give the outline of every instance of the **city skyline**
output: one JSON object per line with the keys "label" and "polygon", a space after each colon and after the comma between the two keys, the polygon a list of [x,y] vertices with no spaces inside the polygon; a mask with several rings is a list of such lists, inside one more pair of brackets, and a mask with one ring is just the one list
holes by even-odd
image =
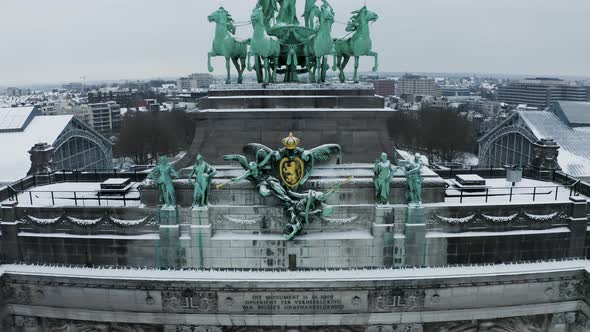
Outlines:
{"label": "city skyline", "polygon": [[[237,22],[247,21],[256,0],[242,1],[231,0],[206,2],[177,1],[162,3],[155,1],[119,1],[107,0],[93,3],[58,0],[49,3],[33,0],[27,2],[7,0],[0,4],[2,13],[8,13],[0,23],[0,38],[8,48],[0,65],[0,86],[79,81],[83,75],[91,81],[183,76],[192,72],[206,72],[206,58],[214,33],[214,26],[205,17],[220,5],[229,10]],[[388,72],[440,72],[513,74],[537,76],[590,76],[590,68],[586,60],[590,55],[590,45],[581,42],[590,26],[584,15],[590,9],[590,5],[582,0],[569,1],[567,6],[549,1],[524,0],[516,2],[505,0],[474,4],[467,0],[451,0],[443,1],[423,0],[410,3],[380,2],[373,0],[366,4],[381,17],[371,28],[375,51],[380,52],[381,70]],[[338,0],[333,37],[345,36],[343,23],[348,20],[350,12],[365,3],[352,0]],[[245,39],[252,32],[249,25],[239,26],[237,35]],[[216,58],[214,75],[223,75],[223,63]],[[371,58],[362,58],[360,69],[364,71],[372,66]],[[300,0],[298,4],[300,15],[304,2]],[[31,3],[35,4],[36,10],[30,11]]]}

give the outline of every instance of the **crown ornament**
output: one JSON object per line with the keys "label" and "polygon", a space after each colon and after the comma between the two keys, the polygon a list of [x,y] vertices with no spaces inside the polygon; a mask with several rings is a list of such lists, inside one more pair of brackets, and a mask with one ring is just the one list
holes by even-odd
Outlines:
{"label": "crown ornament", "polygon": [[300,139],[296,138],[298,137],[293,136],[292,132],[290,132],[288,137],[287,137],[282,140],[282,144],[289,150],[292,150],[297,148],[300,142]]}

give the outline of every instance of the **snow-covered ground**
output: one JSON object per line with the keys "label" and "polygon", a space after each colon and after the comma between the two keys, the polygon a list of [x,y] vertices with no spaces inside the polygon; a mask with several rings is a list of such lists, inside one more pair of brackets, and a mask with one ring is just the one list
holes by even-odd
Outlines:
{"label": "snow-covered ground", "polygon": [[263,271],[241,270],[228,271],[208,270],[177,270],[137,269],[68,267],[18,264],[0,265],[0,277],[4,274],[76,278],[141,280],[182,281],[212,281],[219,282],[242,281],[273,282],[282,284],[286,281],[350,281],[438,279],[444,278],[493,277],[509,275],[524,275],[538,273],[581,271],[590,272],[590,260],[567,260],[565,261],[551,261],[531,263],[498,264],[465,266],[391,269],[356,269],[334,270],[296,271]]}
{"label": "snow-covered ground", "polygon": [[66,183],[59,183],[31,188],[23,192],[18,195],[18,201],[20,206],[33,206],[37,207],[54,206],[86,206],[90,207],[99,206],[140,206],[139,198],[140,194],[137,189],[138,184],[134,184],[133,186],[125,196],[119,195],[100,195],[100,201],[97,193],[100,188],[100,183],[96,182],[68,182]]}

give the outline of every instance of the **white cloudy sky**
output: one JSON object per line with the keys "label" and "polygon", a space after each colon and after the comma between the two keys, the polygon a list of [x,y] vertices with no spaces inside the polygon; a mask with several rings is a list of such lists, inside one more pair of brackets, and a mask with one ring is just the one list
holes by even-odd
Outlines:
{"label": "white cloudy sky", "polygon": [[[76,81],[85,74],[89,80],[126,79],[184,75],[191,72],[206,71],[206,55],[213,36],[213,27],[205,17],[222,4],[231,12],[237,21],[247,21],[256,0],[0,0],[0,85]],[[590,75],[590,0],[332,0],[339,21],[347,21],[350,12],[366,2],[370,9],[380,14],[380,20],[372,26],[375,50],[381,54],[381,70],[392,71],[507,73],[549,75]],[[334,36],[344,35],[343,26],[335,24]],[[244,27],[238,33],[246,38],[252,29]],[[361,69],[368,69],[371,61],[362,59]],[[215,61],[217,75],[222,73],[221,62]],[[304,0],[298,0],[298,6],[303,7]]]}

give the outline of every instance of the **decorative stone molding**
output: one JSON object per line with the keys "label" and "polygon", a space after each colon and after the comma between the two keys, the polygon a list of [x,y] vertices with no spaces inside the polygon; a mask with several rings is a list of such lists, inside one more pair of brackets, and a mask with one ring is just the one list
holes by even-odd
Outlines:
{"label": "decorative stone molding", "polygon": [[400,290],[386,289],[384,290],[379,290],[369,291],[368,305],[371,311],[381,312],[402,311],[413,311],[424,307],[425,295],[424,290],[416,289]]}
{"label": "decorative stone molding", "polygon": [[545,215],[534,214],[523,211],[522,211],[506,216],[494,216],[479,212],[463,217],[448,217],[442,216],[436,213],[432,213],[427,219],[427,223],[432,224],[442,224],[459,225],[471,223],[491,223],[495,224],[510,223],[514,222],[517,223],[533,222],[546,223],[561,221],[565,221],[569,216],[564,212],[560,211]]}
{"label": "decorative stone molding", "polygon": [[564,300],[575,299],[584,296],[584,285],[583,281],[579,280],[567,280],[569,281],[564,281],[560,283],[558,291],[557,296],[559,300]]}
{"label": "decorative stone molding", "polygon": [[170,328],[165,329],[165,332],[221,332],[223,331],[221,327],[213,326],[199,326],[181,325],[177,325],[176,327]]}
{"label": "decorative stone molding", "polygon": [[31,290],[28,286],[24,285],[7,285],[2,288],[2,293],[3,297],[6,302],[16,304],[31,304],[33,297]]}
{"label": "decorative stone molding", "polygon": [[37,327],[39,324],[39,319],[36,317],[14,315],[16,316],[13,316],[14,327],[19,327],[30,328]]}
{"label": "decorative stone molding", "polygon": [[163,310],[167,312],[179,312],[212,313],[217,311],[217,296],[216,292],[202,291],[188,288],[181,291],[162,291],[162,302]]}
{"label": "decorative stone molding", "polygon": [[128,220],[119,219],[112,216],[108,215],[93,219],[83,219],[65,215],[60,216],[53,218],[41,218],[28,215],[20,222],[29,223],[39,226],[44,226],[56,224],[68,224],[85,227],[95,226],[99,224],[108,224],[120,227],[127,228],[148,225],[156,225],[157,223],[153,215],[148,215],[138,219]]}

